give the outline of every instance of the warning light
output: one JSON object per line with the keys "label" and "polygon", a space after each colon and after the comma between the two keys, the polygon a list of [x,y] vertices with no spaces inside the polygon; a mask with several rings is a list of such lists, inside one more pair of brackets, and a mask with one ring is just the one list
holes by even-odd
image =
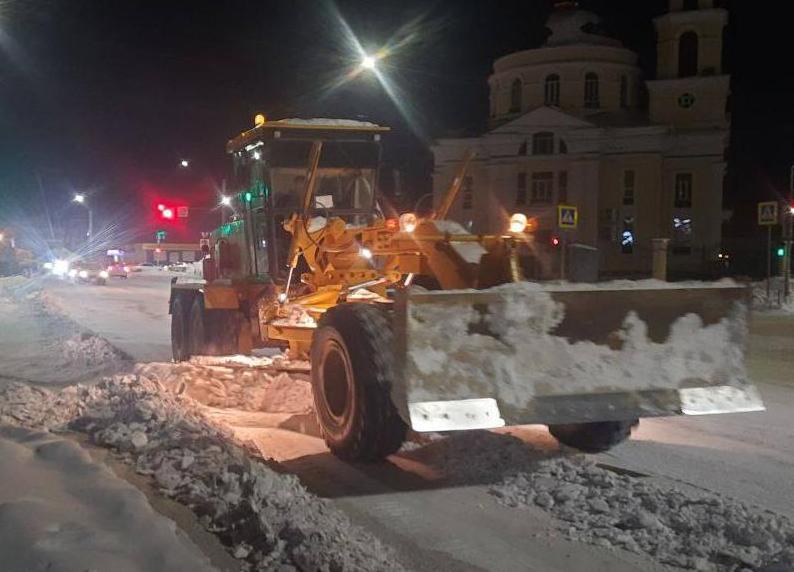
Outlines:
{"label": "warning light", "polygon": [[395,231],[399,230],[399,223],[398,219],[392,218],[388,218],[390,219],[386,219],[385,224],[386,229],[390,231]]}
{"label": "warning light", "polygon": [[551,242],[553,246],[557,246],[560,244],[560,240],[557,236],[553,237]]}

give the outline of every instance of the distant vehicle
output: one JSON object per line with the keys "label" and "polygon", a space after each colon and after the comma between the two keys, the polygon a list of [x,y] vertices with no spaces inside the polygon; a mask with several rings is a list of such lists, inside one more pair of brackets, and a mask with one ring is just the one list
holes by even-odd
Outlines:
{"label": "distant vehicle", "polygon": [[113,263],[107,266],[107,271],[110,277],[128,278],[128,274],[130,271],[130,266],[123,263]]}
{"label": "distant vehicle", "polygon": [[72,279],[75,283],[91,284],[100,285],[105,285],[109,276],[108,271],[96,265],[84,264],[79,264],[79,263],[72,266],[68,271],[68,277]]}

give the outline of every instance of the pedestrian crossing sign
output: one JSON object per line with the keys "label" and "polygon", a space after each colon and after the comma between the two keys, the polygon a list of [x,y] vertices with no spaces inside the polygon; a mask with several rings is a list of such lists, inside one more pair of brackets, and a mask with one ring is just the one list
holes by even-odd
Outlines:
{"label": "pedestrian crossing sign", "polygon": [[558,227],[561,229],[576,229],[578,224],[578,209],[576,206],[564,205],[558,205]]}
{"label": "pedestrian crossing sign", "polygon": [[758,224],[762,226],[770,226],[778,224],[779,220],[778,209],[778,202],[775,201],[758,202]]}

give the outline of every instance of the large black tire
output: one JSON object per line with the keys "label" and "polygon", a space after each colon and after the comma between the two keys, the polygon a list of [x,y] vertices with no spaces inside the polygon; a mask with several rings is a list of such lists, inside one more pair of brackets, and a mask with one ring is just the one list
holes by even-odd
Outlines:
{"label": "large black tire", "polygon": [[238,353],[238,337],[239,329],[238,312],[234,310],[205,310],[203,296],[199,295],[194,298],[190,312],[189,331],[189,346],[191,355],[206,355],[210,356],[227,355]]}
{"label": "large black tire", "polygon": [[175,362],[186,361],[190,356],[189,339],[188,341],[187,330],[188,314],[190,307],[186,305],[186,299],[182,296],[177,295],[172,303],[171,314],[171,334],[172,356]]}
{"label": "large black tire", "polygon": [[606,451],[621,443],[630,437],[632,427],[638,424],[638,420],[614,421],[571,424],[549,425],[549,431],[560,443],[580,450],[587,453],[597,453]]}
{"label": "large black tire", "polygon": [[391,389],[395,379],[393,334],[390,321],[383,311],[371,305],[360,303],[351,303],[334,306],[323,317],[313,337],[311,351],[312,384],[316,415],[326,443],[333,454],[348,461],[377,461],[397,451],[405,439],[407,427],[391,400]]}

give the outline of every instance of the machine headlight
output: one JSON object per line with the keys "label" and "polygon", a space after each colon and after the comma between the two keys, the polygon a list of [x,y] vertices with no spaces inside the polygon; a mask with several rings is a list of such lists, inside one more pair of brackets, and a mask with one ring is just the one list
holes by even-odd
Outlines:
{"label": "machine headlight", "polygon": [[53,261],[52,270],[53,274],[63,276],[61,275],[66,275],[69,271],[69,265],[70,267],[69,261],[60,259]]}
{"label": "machine headlight", "polygon": [[43,265],[44,269],[50,270],[54,270],[53,269],[54,266],[52,262],[45,262]]}
{"label": "machine headlight", "polygon": [[514,233],[519,233],[524,232],[528,222],[527,216],[522,213],[516,213],[511,216],[509,224],[509,232]]}
{"label": "machine headlight", "polygon": [[128,266],[124,266],[123,268],[124,272],[130,272],[130,267]]}
{"label": "machine headlight", "polygon": [[109,273],[105,270],[103,270],[99,272],[100,279],[101,278],[106,279],[109,277]]}
{"label": "machine headlight", "polygon": [[373,254],[371,250],[367,248],[361,248],[359,252],[359,253],[363,258],[367,259],[371,259],[373,255]]}
{"label": "machine headlight", "polygon": [[70,269],[68,272],[68,276],[72,278],[76,277],[77,275],[77,270],[75,269]]}
{"label": "machine headlight", "polygon": [[399,218],[399,226],[401,231],[411,233],[416,229],[418,222],[416,215],[410,212],[402,214]]}
{"label": "machine headlight", "polygon": [[88,272],[85,270],[81,270],[80,272],[79,270],[78,276],[83,279],[88,278]]}

